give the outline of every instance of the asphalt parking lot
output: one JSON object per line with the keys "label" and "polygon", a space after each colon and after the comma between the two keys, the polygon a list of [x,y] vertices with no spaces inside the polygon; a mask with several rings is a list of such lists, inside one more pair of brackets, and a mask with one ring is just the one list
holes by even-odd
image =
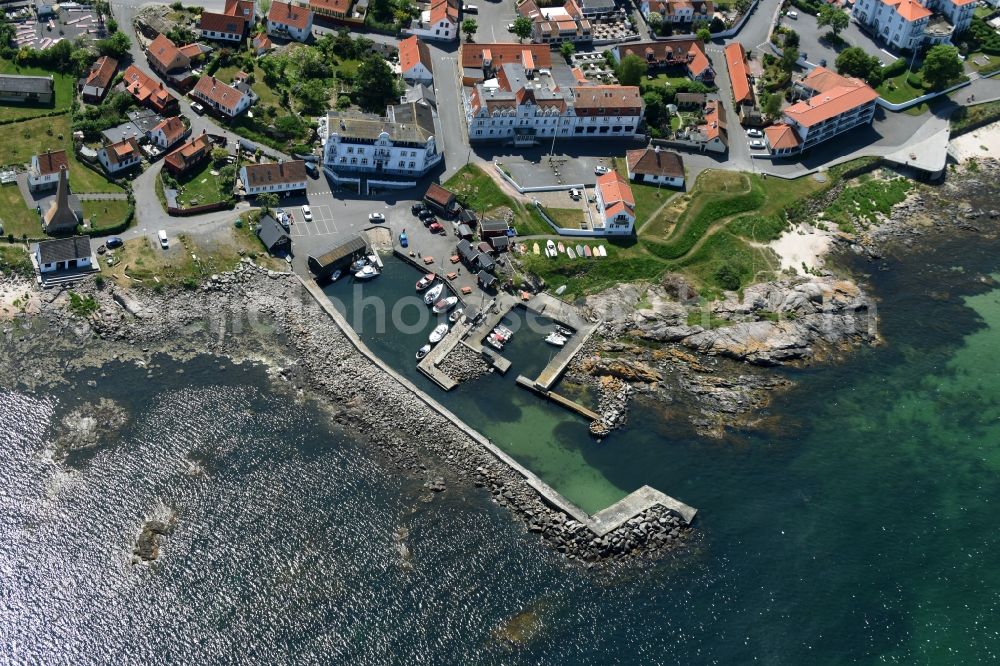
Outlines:
{"label": "asphalt parking lot", "polygon": [[870,36],[861,30],[856,22],[852,21],[840,35],[846,42],[842,45],[836,47],[820,39],[831,29],[818,26],[816,17],[800,11],[797,20],[790,19],[786,16],[781,19],[780,24],[794,30],[800,37],[799,51],[806,56],[807,61],[814,64],[821,64],[820,60],[825,59],[828,67],[833,68],[839,52],[851,46],[860,47],[867,53],[878,58],[888,65],[896,59],[896,55],[884,49]]}
{"label": "asphalt parking lot", "polygon": [[548,186],[593,185],[596,181],[595,168],[599,166],[613,167],[612,157],[558,154],[558,152],[551,157],[547,154],[530,157],[519,155],[496,156],[496,158],[510,173],[513,179],[521,185],[527,187]]}

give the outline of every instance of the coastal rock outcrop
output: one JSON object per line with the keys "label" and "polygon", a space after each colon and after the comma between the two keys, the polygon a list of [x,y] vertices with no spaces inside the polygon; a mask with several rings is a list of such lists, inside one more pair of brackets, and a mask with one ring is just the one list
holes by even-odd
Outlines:
{"label": "coastal rock outcrop", "polygon": [[73,453],[94,449],[105,443],[115,440],[118,432],[128,420],[127,411],[117,403],[107,398],[101,398],[97,403],[76,408],[64,417],[54,440],[54,457],[61,460]]}

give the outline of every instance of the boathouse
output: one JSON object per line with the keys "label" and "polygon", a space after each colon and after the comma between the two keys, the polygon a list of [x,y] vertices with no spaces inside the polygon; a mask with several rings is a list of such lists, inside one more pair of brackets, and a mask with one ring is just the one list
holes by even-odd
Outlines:
{"label": "boathouse", "polygon": [[319,256],[308,256],[308,263],[309,269],[318,279],[327,278],[337,270],[347,268],[356,259],[368,253],[369,247],[367,237],[356,235],[343,242],[336,245]]}

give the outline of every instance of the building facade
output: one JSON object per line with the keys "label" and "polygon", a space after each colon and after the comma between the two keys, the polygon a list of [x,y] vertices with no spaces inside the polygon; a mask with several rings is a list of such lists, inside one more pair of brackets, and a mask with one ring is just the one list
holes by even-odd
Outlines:
{"label": "building facade", "polygon": [[54,84],[52,76],[35,76],[3,74],[0,77],[0,102],[29,103],[47,104],[52,102],[54,97]]}
{"label": "building facade", "polygon": [[433,68],[429,50],[425,43],[415,36],[411,36],[399,42],[399,60],[402,78],[409,84],[433,84]]}
{"label": "building facade", "polygon": [[147,134],[147,138],[151,144],[156,146],[162,150],[168,149],[182,140],[191,132],[177,116],[165,119],[153,127]]}
{"label": "building facade", "polygon": [[684,188],[685,176],[682,156],[675,152],[664,150],[658,147],[627,151],[626,156],[627,175],[631,181],[680,188]]}
{"label": "building facade", "polygon": [[518,14],[533,20],[532,42],[542,44],[560,44],[564,42],[584,43],[593,41],[593,27],[591,21],[585,17],[579,4],[574,0],[568,0],[560,7],[541,8],[535,0],[522,0],[517,5]]}
{"label": "building facade", "polygon": [[707,56],[702,41],[691,38],[679,38],[650,42],[628,43],[617,46],[616,53],[619,61],[629,55],[634,55],[645,60],[650,69],[674,67],[684,67],[688,76],[695,80],[711,84],[714,80],[715,73]]}
{"label": "building facade", "polygon": [[77,269],[88,270],[96,268],[91,247],[90,238],[86,236],[76,236],[72,237],[40,241],[34,248],[34,258],[40,273],[48,273],[60,270],[70,270]]}
{"label": "building facade", "polygon": [[634,197],[628,182],[617,173],[613,171],[598,177],[595,190],[598,219],[594,221],[594,231],[610,236],[632,235],[636,221]]}
{"label": "building facade", "polygon": [[414,35],[427,40],[450,41],[457,39],[459,32],[459,5],[457,0],[432,0],[430,8],[422,12],[420,19],[416,19],[403,32],[409,35]]}
{"label": "building facade", "polygon": [[313,21],[313,12],[308,8],[284,2],[274,1],[271,5],[267,18],[267,35],[302,42],[306,41],[311,33]]}
{"label": "building facade", "polygon": [[68,169],[68,158],[65,150],[53,151],[49,150],[44,153],[32,156],[30,167],[28,173],[28,180],[29,190],[34,191],[54,187],[58,184],[61,169]]}
{"label": "building facade", "polygon": [[249,108],[253,101],[251,96],[211,76],[202,76],[191,92],[191,96],[226,117],[233,118]]}
{"label": "building facade", "polygon": [[975,0],[858,0],[852,13],[853,17],[895,48],[910,51],[934,44],[951,43],[952,38],[967,31],[971,23],[976,4]]}
{"label": "building facade", "polygon": [[664,22],[675,24],[689,24],[695,21],[711,21],[714,14],[714,6],[711,0],[700,0],[693,2],[689,0],[641,0],[640,10],[647,19],[653,13],[659,13]]}
{"label": "building facade", "polygon": [[203,11],[200,20],[200,33],[203,38],[218,41],[237,43],[241,43],[247,30],[246,20],[240,16],[230,16],[225,14]]}
{"label": "building facade", "polygon": [[132,137],[119,142],[103,146],[97,153],[98,160],[109,174],[113,176],[139,165],[141,161],[141,152],[137,142]]}
{"label": "building facade", "polygon": [[240,178],[243,184],[245,192],[249,195],[256,195],[266,193],[276,193],[280,194],[305,190],[307,185],[307,175],[305,162],[301,160],[294,160],[285,162],[261,164],[247,164],[240,169]]}
{"label": "building facade", "polygon": [[92,66],[86,77],[80,81],[80,91],[84,100],[91,103],[99,103],[106,93],[109,86],[117,71],[118,61],[107,56],[102,56]]}
{"label": "building facade", "polygon": [[325,135],[323,154],[324,167],[336,173],[352,173],[385,174],[412,177],[422,176],[441,161],[442,155],[437,152],[433,110],[427,103],[413,102],[388,107],[386,118],[368,114],[329,112],[325,125],[321,125],[321,136]]}

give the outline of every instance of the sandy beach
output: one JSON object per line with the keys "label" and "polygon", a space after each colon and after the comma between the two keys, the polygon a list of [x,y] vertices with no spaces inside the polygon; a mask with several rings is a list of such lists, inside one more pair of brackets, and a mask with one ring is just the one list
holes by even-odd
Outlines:
{"label": "sandy beach", "polygon": [[829,251],[832,241],[832,232],[821,230],[806,224],[800,224],[783,233],[779,238],[767,245],[780,257],[781,270],[793,268],[802,273],[803,263],[808,268],[812,269],[823,265],[823,256]]}
{"label": "sandy beach", "polygon": [[985,158],[989,157],[1000,158],[1000,122],[995,122],[953,139],[949,145],[950,150],[959,162],[965,162],[971,158]]}

